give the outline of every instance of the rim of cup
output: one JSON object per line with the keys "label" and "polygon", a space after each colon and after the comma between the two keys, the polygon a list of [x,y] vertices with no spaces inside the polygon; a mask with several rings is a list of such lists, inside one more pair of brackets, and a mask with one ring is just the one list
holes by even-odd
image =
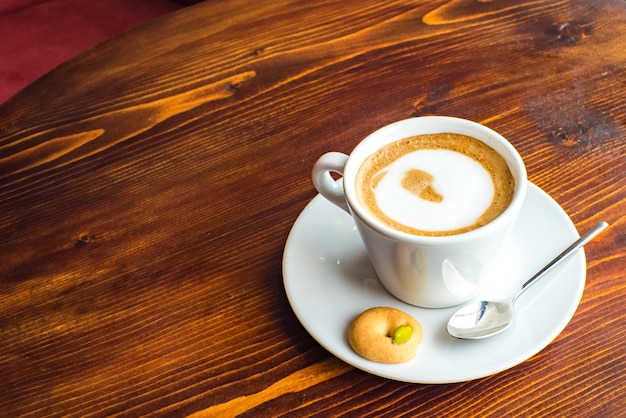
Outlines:
{"label": "rim of cup", "polygon": [[[444,116],[422,116],[398,121],[383,127],[371,133],[356,146],[350,155],[344,168],[343,179],[345,196],[352,213],[371,228],[384,235],[399,241],[419,243],[427,243],[431,245],[447,245],[468,241],[490,233],[495,229],[499,229],[511,217],[515,217],[525,199],[527,188],[527,173],[523,160],[514,146],[501,135],[490,128],[476,122],[456,117]],[[477,139],[487,144],[505,158],[515,180],[515,188],[512,201],[506,209],[496,218],[486,225],[470,231],[454,235],[440,236],[425,236],[412,234],[396,230],[386,225],[377,219],[359,204],[354,185],[357,173],[363,161],[377,150],[385,145],[398,140],[415,135],[437,133],[454,133],[466,135]]]}

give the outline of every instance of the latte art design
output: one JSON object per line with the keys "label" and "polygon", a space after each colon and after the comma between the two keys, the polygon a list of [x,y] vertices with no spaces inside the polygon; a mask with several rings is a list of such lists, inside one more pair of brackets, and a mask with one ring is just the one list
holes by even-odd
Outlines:
{"label": "latte art design", "polygon": [[512,198],[514,182],[505,160],[491,148],[474,138],[455,134],[436,134],[412,137],[387,145],[366,160],[362,165],[357,176],[357,193],[361,204],[384,223],[398,230],[420,235],[450,235],[465,232],[482,226],[494,219],[507,208]]}
{"label": "latte art design", "polygon": [[494,189],[491,177],[481,165],[472,159],[455,151],[445,150],[418,150],[400,158],[377,174],[381,178],[373,189],[378,208],[388,217],[401,224],[418,230],[429,231],[455,230],[475,223],[478,219],[490,206],[494,193]]}

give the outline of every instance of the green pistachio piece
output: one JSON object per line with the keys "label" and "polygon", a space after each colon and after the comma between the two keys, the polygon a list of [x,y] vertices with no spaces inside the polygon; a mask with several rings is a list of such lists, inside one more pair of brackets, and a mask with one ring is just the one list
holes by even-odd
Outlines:
{"label": "green pistachio piece", "polygon": [[392,342],[396,344],[403,344],[407,342],[408,342],[411,337],[412,333],[412,327],[408,325],[402,325],[395,329],[395,330],[393,334],[393,338]]}

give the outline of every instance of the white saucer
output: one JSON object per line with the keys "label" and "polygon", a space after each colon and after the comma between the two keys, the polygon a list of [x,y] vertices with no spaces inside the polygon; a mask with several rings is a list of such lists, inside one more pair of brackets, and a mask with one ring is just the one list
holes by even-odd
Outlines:
{"label": "white saucer", "polygon": [[[283,259],[284,284],[289,301],[298,319],[309,333],[325,348],[343,361],[372,374],[399,381],[422,383],[451,383],[481,378],[510,368],[530,358],[548,345],[566,326],[579,304],[585,284],[586,266],[584,251],[580,251],[527,291],[516,303],[516,321],[510,329],[489,339],[468,341],[454,339],[446,333],[446,323],[457,308],[425,309],[412,306],[393,298],[378,281],[350,216],[319,195],[310,202],[297,219],[286,243]],[[511,293],[579,236],[575,227],[563,209],[541,189],[529,183],[527,197],[511,238],[499,251],[495,265],[485,276],[485,288],[478,298],[503,298]],[[424,335],[415,359],[398,365],[381,364],[364,359],[353,351],[347,340],[347,330],[352,320],[363,311],[373,306],[392,306],[411,314],[422,324]]]}

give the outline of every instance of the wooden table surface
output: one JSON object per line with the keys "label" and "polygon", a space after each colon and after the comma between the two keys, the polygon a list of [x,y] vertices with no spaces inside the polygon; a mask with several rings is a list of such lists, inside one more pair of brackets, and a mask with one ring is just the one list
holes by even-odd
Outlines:
{"label": "wooden table surface", "polygon": [[[565,416],[626,417],[626,52],[626,4],[623,0],[489,1],[273,1],[236,0],[227,2],[207,1],[115,38],[66,63],[0,107],[0,416],[136,416],[310,416]],[[286,239],[297,216],[315,195],[309,173],[319,154],[332,150],[348,153],[365,135],[386,124],[408,117],[433,114],[458,116],[480,122],[503,134],[516,146],[526,163],[530,180],[558,201],[581,233],[602,219],[611,227],[586,247],[587,277],[583,298],[571,322],[551,344],[527,361],[495,375],[463,383],[428,385],[387,380],[354,368],[331,355],[306,332],[291,309],[284,290],[281,263]]]}

